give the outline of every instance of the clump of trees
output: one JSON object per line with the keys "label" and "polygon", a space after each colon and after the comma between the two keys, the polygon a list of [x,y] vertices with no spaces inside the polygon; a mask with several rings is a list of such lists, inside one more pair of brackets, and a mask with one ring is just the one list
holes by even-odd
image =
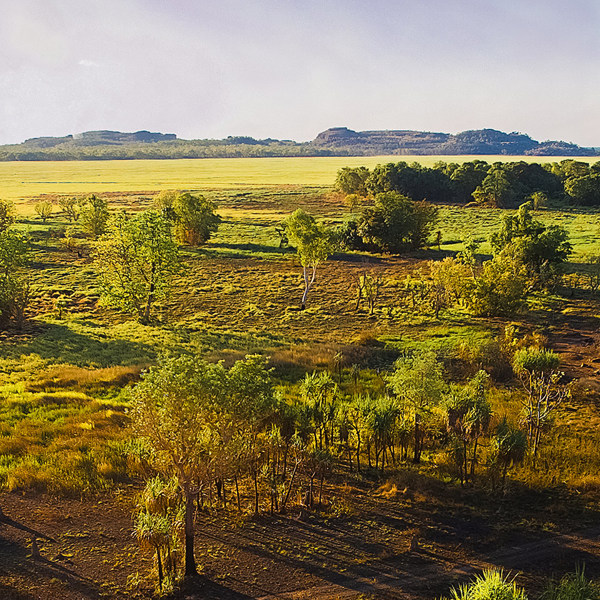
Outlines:
{"label": "clump of trees", "polygon": [[520,161],[488,163],[479,159],[459,164],[439,161],[429,168],[415,162],[410,165],[404,161],[376,166],[373,170],[362,167],[341,169],[337,175],[336,188],[345,195],[373,196],[379,193],[394,191],[407,196],[415,201],[477,203],[506,208],[512,208],[530,199],[535,200],[537,209],[551,200],[568,202],[577,205],[600,206],[600,163],[591,164],[567,158],[559,163],[531,163]]}
{"label": "clump of trees", "polygon": [[375,195],[372,204],[365,207],[359,217],[347,223],[341,230],[341,239],[346,248],[353,249],[386,252],[396,254],[407,250],[421,248],[426,244],[437,222],[439,209],[425,202],[414,202],[409,198],[397,192],[384,192]]}

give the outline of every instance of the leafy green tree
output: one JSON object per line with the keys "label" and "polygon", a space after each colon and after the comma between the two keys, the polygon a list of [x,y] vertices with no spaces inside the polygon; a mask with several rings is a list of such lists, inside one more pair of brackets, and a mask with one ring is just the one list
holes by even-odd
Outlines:
{"label": "leafy green tree", "polygon": [[14,203],[0,199],[0,234],[6,230],[14,223],[15,218]]}
{"label": "leafy green tree", "polygon": [[291,244],[295,246],[303,269],[304,287],[301,303],[301,309],[305,308],[308,294],[315,281],[317,268],[321,262],[325,261],[338,247],[337,236],[333,230],[319,223],[310,215],[301,209],[297,209],[285,222],[286,231]]}
{"label": "leafy green tree", "polygon": [[502,165],[494,164],[488,172],[485,178],[472,194],[475,201],[481,204],[487,204],[498,207],[504,208],[512,206],[517,199],[518,194],[514,183]]}
{"label": "leafy green tree", "polygon": [[421,426],[423,419],[430,415],[433,407],[437,406],[440,402],[446,387],[443,376],[443,368],[435,352],[426,352],[398,360],[396,364],[395,369],[390,378],[390,384],[397,397],[407,405],[412,411],[414,419],[414,445],[413,462],[419,463],[423,445]]}
{"label": "leafy green tree", "polygon": [[47,200],[41,201],[35,204],[34,209],[36,213],[44,224],[47,220],[52,215],[54,208],[53,203]]}
{"label": "leafy green tree", "polygon": [[[217,465],[229,456],[235,434],[242,435],[250,445],[256,445],[246,458],[253,463],[257,457],[259,432],[265,428],[274,405],[273,384],[263,356],[248,356],[242,361],[237,361],[229,371],[221,364],[206,363],[193,355],[163,359],[146,373],[133,391],[133,423],[138,434],[150,444],[157,467],[167,475],[176,477],[185,499],[185,576],[194,575],[197,571],[194,553],[194,509],[196,497],[202,487],[213,482]],[[255,464],[250,468],[259,471]]]}
{"label": "leafy green tree", "polygon": [[589,174],[579,177],[570,177],[565,183],[565,191],[573,204],[588,206],[600,206],[600,174]]}
{"label": "leafy green tree", "polygon": [[466,203],[471,201],[473,192],[481,185],[487,174],[490,167],[487,162],[479,160],[475,160],[458,165],[452,171],[449,177],[455,192],[455,195],[458,201]]}
{"label": "leafy green tree", "polygon": [[572,250],[572,246],[568,240],[568,233],[565,228],[557,225],[547,226],[541,222],[534,219],[532,213],[532,205],[529,201],[520,206],[515,215],[505,215],[501,229],[493,234],[490,241],[493,248],[496,253],[511,245],[516,256],[536,274],[540,274],[545,267],[555,267],[566,261]]}
{"label": "leafy green tree", "polygon": [[173,239],[171,222],[154,211],[148,211],[132,217],[120,212],[109,221],[107,233],[99,238],[95,246],[93,256],[101,277],[104,301],[125,311],[135,313],[142,323],[148,323],[154,303],[167,297],[170,290],[171,282],[179,267],[177,247]]}
{"label": "leafy green tree", "polygon": [[92,239],[96,239],[107,231],[109,217],[108,202],[105,198],[101,198],[91,194],[89,197],[85,199],[81,206],[79,221],[81,227]]}
{"label": "leafy green tree", "polygon": [[184,193],[176,196],[173,203],[172,208],[175,215],[175,234],[178,241],[193,246],[198,246],[207,242],[211,234],[217,230],[221,219],[215,212],[216,208],[216,204],[200,195],[192,195],[188,193]]}
{"label": "leafy green tree", "polygon": [[195,357],[183,356],[178,358],[165,359],[146,373],[133,391],[133,422],[136,433],[149,443],[153,451],[157,467],[169,476],[175,476],[184,496],[185,506],[185,576],[191,576],[197,573],[194,551],[194,503],[202,482],[205,481],[210,470],[216,442],[216,430],[220,424],[219,405],[226,389],[226,373],[222,363],[211,364],[200,361]]}
{"label": "leafy green tree", "polygon": [[27,237],[20,232],[10,229],[0,230],[0,328],[4,328],[13,320],[19,328],[23,324],[25,310],[29,302],[29,279],[27,269],[29,254]]}
{"label": "leafy green tree", "polygon": [[438,218],[438,212],[437,208],[424,202],[415,203],[407,197],[395,192],[377,193],[373,206],[365,209],[357,224],[357,232],[367,246],[390,253],[398,253],[404,250],[420,248],[425,244]]}
{"label": "leafy green tree", "polygon": [[344,167],[338,171],[336,178],[335,187],[338,190],[347,195],[367,196],[366,182],[371,172],[365,167],[358,167],[354,168],[348,167]]}

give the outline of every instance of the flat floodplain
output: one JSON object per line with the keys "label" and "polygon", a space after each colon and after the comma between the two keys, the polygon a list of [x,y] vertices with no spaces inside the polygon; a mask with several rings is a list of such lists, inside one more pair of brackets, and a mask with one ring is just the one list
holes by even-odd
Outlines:
{"label": "flat floodplain", "polygon": [[[378,164],[398,161],[418,162],[428,167],[439,161],[462,163],[476,159],[484,160],[490,163],[499,161],[558,162],[566,157],[541,156],[490,156],[393,155],[389,156],[337,157],[245,158],[154,160],[70,161],[42,161],[0,162],[0,197],[10,200],[28,199],[38,197],[43,194],[78,195],[91,193],[156,191],[167,189],[201,190],[209,189],[246,188],[291,185],[314,186],[332,186],[339,169],[346,166],[352,167],[365,166],[371,168]],[[599,157],[575,158],[590,163],[598,161]]]}

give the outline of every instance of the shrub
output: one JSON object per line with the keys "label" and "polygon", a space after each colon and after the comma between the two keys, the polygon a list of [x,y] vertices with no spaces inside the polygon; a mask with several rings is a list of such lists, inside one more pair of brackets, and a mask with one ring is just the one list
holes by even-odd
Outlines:
{"label": "shrub", "polygon": [[584,569],[579,569],[574,573],[565,575],[559,582],[550,581],[542,595],[540,600],[600,600],[600,586],[585,577]]}
{"label": "shrub", "polygon": [[501,571],[486,570],[469,583],[453,589],[452,588],[449,600],[527,600],[528,597],[523,589],[518,587],[514,581],[509,580],[507,576]]}
{"label": "shrub", "polygon": [[518,312],[524,305],[529,287],[529,281],[526,269],[520,260],[515,255],[511,248],[507,248],[491,260],[485,262],[481,271],[475,278],[468,291],[465,295],[466,302],[472,312],[477,315],[484,316],[511,316]]}

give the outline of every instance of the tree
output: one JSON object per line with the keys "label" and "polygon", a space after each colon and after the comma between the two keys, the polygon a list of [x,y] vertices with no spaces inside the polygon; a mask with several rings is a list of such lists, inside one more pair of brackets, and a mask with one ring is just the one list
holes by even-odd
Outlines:
{"label": "tree", "polygon": [[91,195],[85,199],[81,207],[79,222],[82,228],[92,239],[96,239],[107,231],[108,220],[109,218],[108,203],[106,199],[98,197],[94,195]]}
{"label": "tree", "polygon": [[59,201],[59,205],[67,219],[73,223],[77,222],[80,215],[82,202],[77,198],[72,197],[68,198],[61,198]]}
{"label": "tree", "polygon": [[505,208],[514,205],[518,195],[515,185],[503,166],[499,164],[494,164],[488,172],[485,178],[472,194],[475,201],[481,204],[489,204],[493,206]]}
{"label": "tree", "polygon": [[491,236],[491,244],[495,252],[498,253],[508,246],[512,245],[515,255],[536,274],[540,274],[545,266],[556,266],[565,262],[572,250],[572,246],[568,240],[568,233],[565,228],[557,225],[547,226],[533,218],[531,202],[526,202],[520,206],[515,215],[505,215],[501,228]]}
{"label": "tree", "polygon": [[469,202],[473,199],[472,194],[482,183],[485,178],[490,167],[487,162],[479,160],[473,160],[457,166],[451,173],[449,177],[455,192],[455,195],[459,202]]}
{"label": "tree", "polygon": [[140,321],[146,324],[149,320],[154,303],[167,297],[170,290],[170,284],[179,267],[176,244],[173,239],[171,223],[155,211],[148,211],[132,217],[121,212],[113,217],[108,226],[108,232],[97,241],[93,255],[101,277],[104,301],[125,311],[135,313]]}
{"label": "tree", "polygon": [[502,489],[504,489],[507,474],[510,467],[522,462],[525,456],[527,448],[527,438],[525,434],[511,424],[504,418],[496,428],[492,442],[492,446],[494,465],[499,466],[502,472]]}
{"label": "tree", "polygon": [[354,168],[348,167],[344,167],[338,171],[336,178],[335,187],[338,190],[347,195],[367,196],[366,182],[370,174],[369,170],[365,167],[358,167]]}
{"label": "tree", "polygon": [[47,219],[51,216],[54,209],[53,203],[47,200],[36,203],[34,209],[37,215],[39,216],[43,223],[46,223]]}
{"label": "tree", "polygon": [[588,206],[600,206],[600,173],[595,173],[586,175],[579,177],[570,177],[565,183],[565,190],[573,204]]}
{"label": "tree", "polygon": [[26,237],[20,232],[9,229],[0,232],[0,328],[6,327],[10,321],[14,321],[19,328],[22,324],[25,310],[29,301],[29,281],[26,267],[28,262],[28,242]]}
{"label": "tree", "polygon": [[437,208],[424,202],[415,203],[409,198],[397,192],[385,192],[376,195],[374,205],[365,209],[357,223],[357,232],[367,246],[390,253],[398,253],[408,249],[414,249],[422,247],[426,242],[437,221],[438,215]]}
{"label": "tree", "polygon": [[542,348],[531,347],[518,350],[513,358],[513,369],[520,378],[526,392],[525,398],[523,402],[524,420],[528,429],[528,436],[532,449],[534,460],[537,456],[543,429],[548,426],[553,413],[570,394],[569,387],[560,383],[564,374],[558,370],[560,359],[556,353]]}
{"label": "tree", "polygon": [[14,207],[14,203],[0,199],[0,234],[6,230],[13,224],[15,218]]}
{"label": "tree", "polygon": [[216,231],[221,220],[219,216],[215,214],[216,206],[214,202],[206,199],[200,195],[192,195],[188,193],[184,193],[176,196],[173,203],[172,208],[175,215],[175,234],[178,241],[193,246],[198,246],[207,242],[211,234]]}
{"label": "tree", "polygon": [[202,483],[210,469],[215,442],[215,431],[219,422],[218,406],[226,387],[226,373],[222,363],[212,364],[200,361],[195,357],[183,356],[178,358],[164,359],[157,366],[150,369],[133,391],[133,421],[136,432],[150,444],[155,455],[157,467],[169,475],[175,475],[184,496],[185,506],[185,576],[191,576],[197,573],[194,551],[194,501]]}
{"label": "tree", "polygon": [[197,573],[194,552],[194,502],[202,486],[212,481],[215,467],[230,454],[230,441],[235,433],[242,435],[251,443],[256,443],[259,431],[263,429],[274,404],[273,385],[263,357],[249,355],[242,361],[237,361],[229,371],[220,363],[207,363],[194,356],[182,356],[175,358],[165,358],[143,375],[142,380],[133,390],[133,423],[138,434],[150,444],[156,460],[156,466],[166,474],[175,476],[183,493],[185,502],[185,575],[189,576]]}
{"label": "tree", "polygon": [[305,309],[307,296],[315,281],[317,267],[333,253],[338,245],[337,236],[333,230],[316,222],[315,218],[298,208],[285,222],[286,230],[290,241],[296,248],[303,269],[304,287],[301,303],[301,309]]}
{"label": "tree", "polygon": [[445,400],[445,405],[448,429],[456,436],[459,446],[456,450],[457,461],[462,484],[467,484],[474,475],[477,462],[478,439],[488,430],[492,413],[491,406],[487,397],[487,387],[489,376],[485,371],[479,371],[467,386],[453,385]]}
{"label": "tree", "polygon": [[443,369],[438,358],[434,352],[426,352],[398,360],[393,373],[390,378],[391,387],[400,400],[405,402],[412,411],[414,418],[414,445],[413,462],[419,463],[423,444],[422,434],[420,425],[423,419],[430,413],[433,406],[439,404],[446,387],[443,376]]}

